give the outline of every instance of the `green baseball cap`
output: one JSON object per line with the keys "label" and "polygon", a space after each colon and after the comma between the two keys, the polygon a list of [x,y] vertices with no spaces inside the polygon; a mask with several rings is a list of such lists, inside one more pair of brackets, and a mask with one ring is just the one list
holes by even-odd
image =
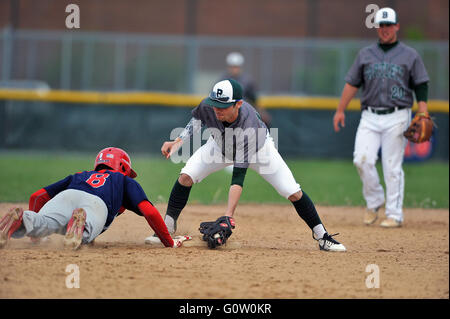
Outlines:
{"label": "green baseball cap", "polygon": [[236,81],[232,79],[227,79],[219,82],[215,84],[207,99],[205,103],[213,107],[222,108],[227,108],[233,105],[240,100],[242,100],[242,88],[240,84]]}

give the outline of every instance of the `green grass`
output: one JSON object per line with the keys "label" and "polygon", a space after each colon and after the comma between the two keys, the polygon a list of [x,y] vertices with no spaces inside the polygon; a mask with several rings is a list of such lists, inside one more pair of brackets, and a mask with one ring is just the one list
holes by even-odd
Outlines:
{"label": "green grass", "polygon": [[[31,194],[38,189],[65,177],[75,172],[91,169],[93,162],[92,155],[66,154],[0,153],[0,202],[26,202]],[[345,205],[364,206],[361,182],[355,168],[350,160],[287,160],[288,165],[302,188],[313,200],[316,204],[341,206]],[[405,179],[405,196],[404,207],[449,208],[449,167],[448,162],[429,162],[427,163],[404,163]],[[138,173],[137,181],[141,184],[150,200],[155,203],[166,203],[172,187],[184,163],[176,164],[161,158],[133,156],[133,167]],[[226,202],[231,175],[225,171],[219,171],[207,177],[204,181],[194,186],[191,192],[190,203],[201,203],[205,204]],[[253,171],[248,170],[240,203],[288,203],[269,184]],[[377,167],[382,180],[381,167],[378,163]]]}

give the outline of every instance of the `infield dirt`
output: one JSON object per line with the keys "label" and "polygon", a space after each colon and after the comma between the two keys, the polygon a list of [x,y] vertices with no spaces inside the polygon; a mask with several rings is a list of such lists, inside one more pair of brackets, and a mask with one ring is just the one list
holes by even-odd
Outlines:
{"label": "infield dirt", "polygon": [[[78,251],[63,249],[63,235],[52,235],[48,241],[33,246],[29,238],[13,239],[0,252],[0,298],[149,298],[153,299],[230,298],[242,299],[265,298],[433,298],[449,298],[449,210],[405,209],[405,222],[401,229],[384,229],[379,226],[379,221],[370,227],[362,224],[363,207],[317,207],[323,223],[330,233],[341,233],[335,238],[347,247],[347,253],[332,253],[319,251],[317,242],[312,239],[311,232],[291,205],[239,205],[235,217],[237,226],[226,246],[212,251],[202,242],[198,228],[200,222],[214,220],[223,214],[225,206],[208,206],[188,204],[179,220],[177,234],[190,234],[194,239],[178,250],[144,244],[144,238],[153,233],[144,218],[128,211],[116,219],[108,230],[98,237],[92,246],[84,246]],[[81,288],[66,288],[66,279],[71,273],[65,269],[70,264],[78,265]],[[370,265],[376,265],[379,270],[379,288],[367,288],[366,280],[375,274]],[[1,215],[16,204],[2,203],[0,207]],[[161,212],[165,211],[165,205],[156,205]]]}

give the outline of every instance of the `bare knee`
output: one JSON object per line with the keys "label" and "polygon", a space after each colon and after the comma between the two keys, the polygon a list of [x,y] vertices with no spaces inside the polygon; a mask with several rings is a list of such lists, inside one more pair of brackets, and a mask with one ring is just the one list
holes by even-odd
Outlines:
{"label": "bare knee", "polygon": [[180,184],[186,187],[189,187],[193,185],[193,181],[191,177],[188,175],[183,173],[183,174],[180,175],[178,181]]}
{"label": "bare knee", "polygon": [[292,202],[294,202],[300,200],[303,194],[301,190],[297,192],[288,197],[288,199]]}

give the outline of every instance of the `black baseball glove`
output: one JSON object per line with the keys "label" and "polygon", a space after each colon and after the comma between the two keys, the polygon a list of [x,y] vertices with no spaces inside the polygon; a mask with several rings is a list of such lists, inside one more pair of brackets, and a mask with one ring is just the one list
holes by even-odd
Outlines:
{"label": "black baseball glove", "polygon": [[223,216],[212,222],[202,222],[200,225],[199,230],[203,235],[203,240],[207,242],[209,248],[213,249],[217,247],[225,244],[227,240],[231,235],[232,231],[235,227],[235,223],[233,218],[228,216]]}

